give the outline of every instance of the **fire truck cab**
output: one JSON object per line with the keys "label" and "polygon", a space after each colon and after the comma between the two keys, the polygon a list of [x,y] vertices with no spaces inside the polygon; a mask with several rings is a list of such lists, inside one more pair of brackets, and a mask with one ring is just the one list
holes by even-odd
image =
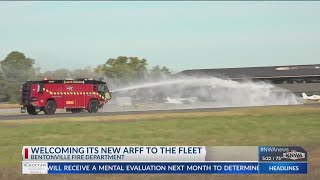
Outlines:
{"label": "fire truck cab", "polygon": [[26,111],[31,115],[35,115],[42,111],[46,114],[54,114],[56,111],[56,109],[66,109],[66,111],[70,111],[73,113],[78,113],[86,109],[90,113],[96,113],[98,109],[103,107],[111,98],[111,93],[108,88],[106,82],[98,80],[78,79],[73,80],[52,80],[32,81],[28,81],[22,85],[20,102],[21,108],[21,113],[25,113]]}

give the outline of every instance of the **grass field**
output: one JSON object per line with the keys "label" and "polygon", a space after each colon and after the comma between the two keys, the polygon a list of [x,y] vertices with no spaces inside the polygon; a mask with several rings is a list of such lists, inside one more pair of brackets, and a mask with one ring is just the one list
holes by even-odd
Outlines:
{"label": "grass field", "polygon": [[21,106],[18,104],[2,103],[0,103],[0,109],[5,109],[18,108]]}
{"label": "grass field", "polygon": [[[166,179],[170,178],[189,179],[240,179],[288,179],[320,179],[320,109],[313,107],[267,107],[263,108],[252,108],[220,112],[146,115],[125,115],[101,117],[53,119],[41,120],[36,119],[32,120],[24,120],[0,121],[0,179],[92,179],[115,179],[119,178],[124,179],[140,179],[144,178],[153,179]],[[283,175],[279,176],[250,176],[194,175],[190,176],[180,175],[176,176],[168,175],[117,175],[105,176],[101,175],[85,176],[66,176],[68,175],[52,176],[35,175],[31,176],[21,176],[20,164],[21,162],[21,149],[23,145],[205,145],[210,146],[223,145],[300,145],[306,148],[309,152],[309,172],[308,176],[304,175],[296,176]]]}

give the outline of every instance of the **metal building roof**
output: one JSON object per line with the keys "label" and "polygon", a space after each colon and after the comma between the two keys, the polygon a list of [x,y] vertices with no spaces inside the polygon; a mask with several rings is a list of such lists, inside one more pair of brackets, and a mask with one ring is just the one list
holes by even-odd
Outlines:
{"label": "metal building roof", "polygon": [[233,79],[251,78],[252,79],[275,78],[301,77],[305,77],[320,76],[320,64],[314,64],[310,65],[299,65],[281,66],[277,66],[255,67],[232,68],[210,69],[195,69],[187,70],[180,72],[174,75],[180,76],[178,75],[197,76],[208,76],[227,77]]}

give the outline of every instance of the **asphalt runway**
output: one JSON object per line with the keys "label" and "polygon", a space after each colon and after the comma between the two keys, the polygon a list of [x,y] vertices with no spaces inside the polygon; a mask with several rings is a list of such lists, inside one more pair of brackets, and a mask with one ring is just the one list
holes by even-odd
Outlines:
{"label": "asphalt runway", "polygon": [[104,112],[90,113],[86,112],[76,113],[58,113],[51,115],[42,114],[34,115],[23,114],[15,115],[0,115],[0,120],[17,120],[38,119],[58,118],[71,117],[78,117],[105,116],[124,115],[145,114],[159,114],[164,113],[162,114],[169,113],[174,113],[195,112],[211,112],[224,111],[227,109],[232,109],[230,108],[202,108],[198,109],[184,109],[164,110],[157,110],[137,111],[131,111],[111,112]]}
{"label": "asphalt runway", "polygon": [[[199,112],[216,112],[229,110],[236,109],[240,109],[253,108],[253,106],[252,106],[248,107],[234,107],[212,108],[208,108],[186,109],[180,109],[162,110],[158,110],[136,111],[128,111],[110,112],[106,112],[90,113],[86,112],[76,113],[58,113],[51,115],[42,114],[34,115],[23,114],[1,115],[0,113],[0,120],[18,120],[39,119],[57,118],[74,117],[85,117],[100,116],[104,116],[125,115],[146,114],[157,114],[178,113]],[[279,105],[282,106],[299,106],[304,107],[308,106],[315,107],[320,107],[320,104],[304,104],[302,105]],[[254,106],[255,107],[269,107],[267,106]]]}

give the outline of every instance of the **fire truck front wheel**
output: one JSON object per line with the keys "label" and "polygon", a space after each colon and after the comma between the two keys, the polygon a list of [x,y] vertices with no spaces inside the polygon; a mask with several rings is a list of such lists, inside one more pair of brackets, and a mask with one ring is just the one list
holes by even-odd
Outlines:
{"label": "fire truck front wheel", "polygon": [[90,100],[89,104],[88,109],[87,109],[89,113],[96,113],[98,111],[99,105],[98,101],[94,99],[93,99],[91,100]]}
{"label": "fire truck front wheel", "polygon": [[43,109],[43,110],[45,113],[46,114],[54,114],[56,110],[56,102],[53,100],[48,100],[46,103],[46,104]]}
{"label": "fire truck front wheel", "polygon": [[29,115],[36,115],[39,113],[37,112],[35,107],[30,105],[31,106],[27,106],[27,111]]}

